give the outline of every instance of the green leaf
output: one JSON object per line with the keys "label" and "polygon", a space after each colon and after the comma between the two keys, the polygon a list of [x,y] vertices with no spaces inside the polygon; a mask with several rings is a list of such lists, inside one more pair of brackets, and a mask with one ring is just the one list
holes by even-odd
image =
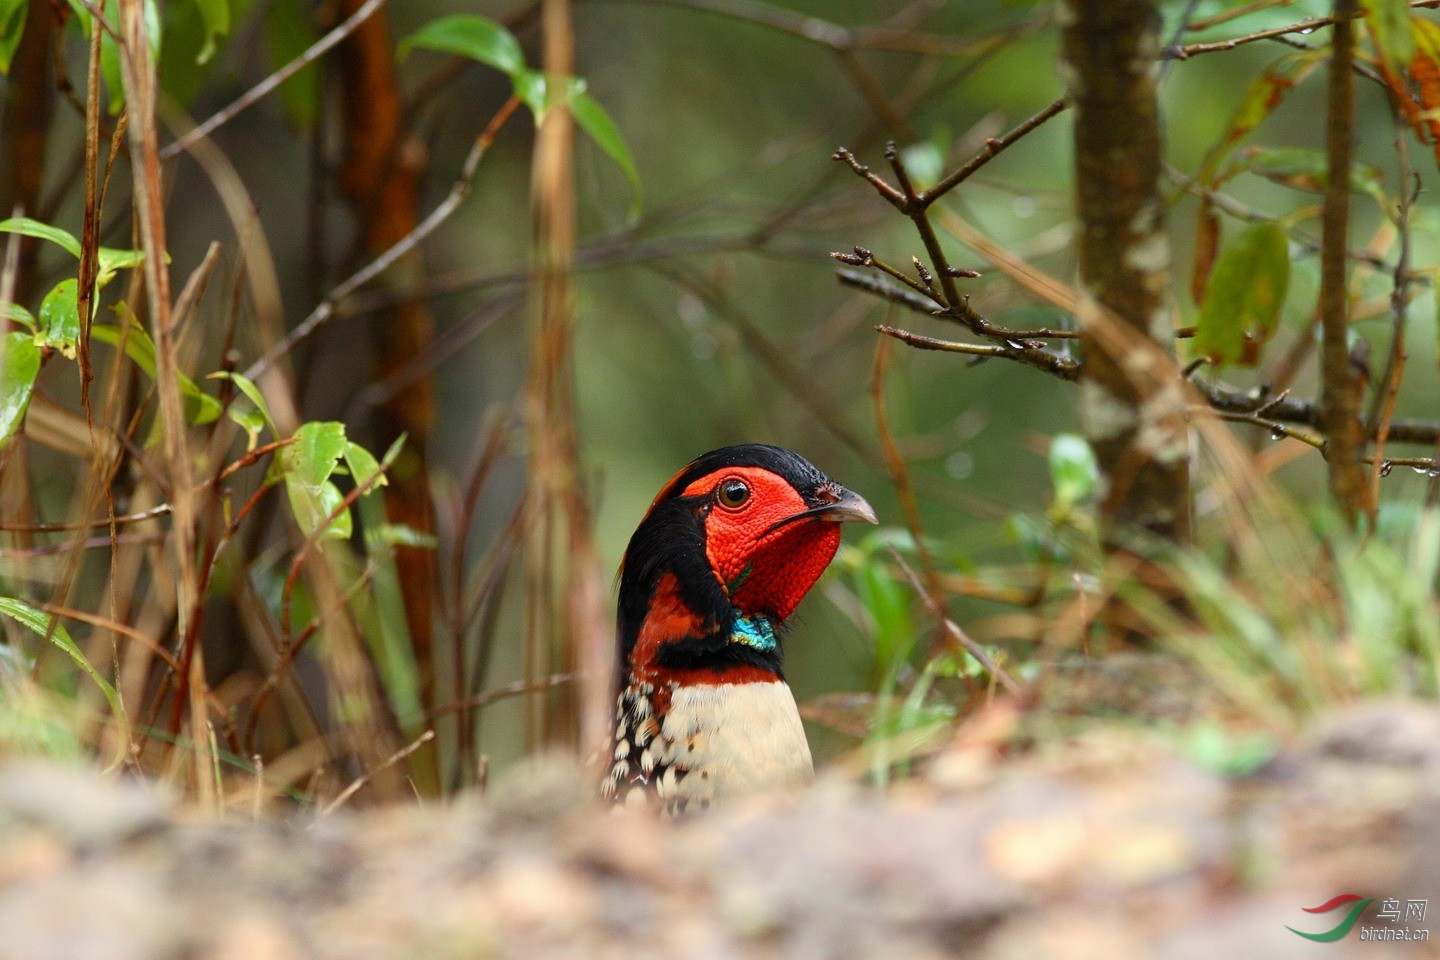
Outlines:
{"label": "green leaf", "polygon": [[641,204],[641,185],[634,159],[628,144],[620,130],[604,107],[586,92],[582,81],[576,81],[572,90],[570,108],[577,123],[623,171],[630,183],[634,197],[630,212],[631,219],[638,218]]}
{"label": "green leaf", "polygon": [[428,23],[399,43],[396,55],[403,59],[415,47],[461,55],[485,64],[513,77],[525,69],[523,53],[519,43],[509,31],[498,23],[480,16],[459,14],[439,18]]}
{"label": "green leaf", "polygon": [[13,57],[22,37],[26,20],[27,0],[0,0],[0,75],[8,75]]}
{"label": "green leaf", "polygon": [[[344,496],[336,486],[328,481],[313,487],[302,483],[287,474],[286,481],[287,495],[298,525],[306,536],[316,535],[329,516],[344,501]],[[349,509],[340,512],[318,535],[316,539],[348,539],[354,532]]]}
{"label": "green leaf", "polygon": [[303,424],[295,433],[296,442],[284,449],[281,455],[285,461],[287,471],[307,486],[316,487],[326,482],[333,473],[338,460],[345,453],[347,442],[344,424],[332,421],[314,421]]}
{"label": "green leaf", "polygon": [[357,486],[364,486],[375,478],[373,488],[386,485],[386,479],[381,473],[381,466],[367,450],[353,442],[347,442],[343,455],[352,477]]}
{"label": "green leaf", "polygon": [[[1323,193],[1328,182],[1328,156],[1324,151],[1304,148],[1271,148],[1253,147],[1240,151],[1222,179],[1228,179],[1240,171],[1248,171],[1280,184],[1309,192]],[[1393,220],[1395,204],[1384,192],[1384,174],[1377,166],[1357,162],[1350,167],[1350,188],[1355,192],[1369,195]]]}
{"label": "green leaf", "polygon": [[78,259],[81,254],[81,245],[73,235],[63,230],[26,217],[12,217],[0,222],[0,232],[10,232],[51,241],[62,247]]}
{"label": "green leaf", "polygon": [[342,422],[316,422],[304,423],[295,433],[295,442],[281,450],[276,461],[283,475],[290,504],[298,525],[307,536],[342,539],[352,535],[352,522],[349,510],[344,510],[326,527],[326,518],[344,501],[344,496],[329,479],[334,473],[339,459],[345,454],[348,442]]}
{"label": "green leaf", "polygon": [[1203,183],[1210,183],[1214,172],[1232,147],[1252,131],[1278,107],[1292,89],[1306,78],[1328,56],[1324,50],[1312,50],[1285,55],[1273,62],[1251,85],[1236,108],[1222,139],[1211,148],[1196,178]]}
{"label": "green leaf", "polygon": [[[154,381],[156,374],[156,347],[148,334],[141,325],[132,322],[126,335],[119,326],[104,324],[93,324],[90,331],[90,339],[118,348],[123,334],[126,355]],[[187,420],[190,424],[200,425],[213,422],[220,416],[223,408],[217,399],[203,392],[191,378],[182,373],[177,373]]]}
{"label": "green leaf", "polygon": [[549,106],[549,80],[543,72],[523,69],[512,75],[512,83],[515,94],[530,110],[534,117],[537,127],[543,120]]}
{"label": "green leaf", "polygon": [[437,549],[439,545],[438,537],[433,534],[426,533],[404,524],[382,523],[369,539],[376,543],[392,546],[403,546],[428,549]]}
{"label": "green leaf", "polygon": [[62,625],[56,622],[51,630],[50,616],[23,601],[14,598],[0,597],[0,613],[9,616],[43,638],[48,637],[49,641],[69,655],[78,667],[100,688],[115,717],[124,723],[125,712],[116,691],[89,662]]}
{"label": "green leaf", "polygon": [[1410,19],[1409,4],[1406,0],[1361,0],[1366,24],[1388,71],[1397,78],[1411,61],[1415,51],[1415,41]]}
{"label": "green leaf", "polygon": [[33,333],[36,329],[36,320],[29,310],[19,304],[9,303],[6,309],[6,314],[11,321],[26,326]]}
{"label": "green leaf", "polygon": [[0,361],[0,447],[18,431],[23,421],[40,368],[40,350],[31,335],[21,330],[9,334],[3,339],[4,353]]}
{"label": "green leaf", "polygon": [[1094,495],[1099,476],[1097,462],[1093,450],[1085,439],[1079,435],[1064,433],[1052,438],[1048,454],[1049,468],[1057,505],[1067,508]]}
{"label": "green leaf", "polygon": [[100,247],[97,253],[97,265],[96,288],[102,288],[109,283],[119,269],[135,269],[144,263],[144,251]]}
{"label": "green leaf", "polygon": [[63,355],[70,359],[75,359],[81,328],[78,306],[78,283],[74,277],[60,282],[42,300],[38,316],[39,328],[36,336],[41,346],[46,346],[60,350]]}
{"label": "green leaf", "polygon": [[1211,276],[1197,322],[1193,348],[1197,354],[1210,357],[1216,364],[1234,363],[1251,367],[1258,361],[1261,347],[1274,331],[1288,288],[1290,266],[1286,234],[1280,225],[1266,222],[1250,226],[1221,255]]}
{"label": "green leaf", "polygon": [[[224,371],[220,371],[210,374],[211,379],[227,379],[234,383],[237,388],[254,406],[258,413],[274,435],[278,436],[279,434],[267,405],[261,392],[256,384],[241,374]],[[239,419],[232,412],[232,419],[248,430],[246,422]]]}
{"label": "green leaf", "polygon": [[196,59],[197,64],[205,64],[213,57],[217,50],[217,39],[228,34],[231,26],[228,0],[195,0],[195,4],[201,14],[205,30],[205,42]]}
{"label": "green leaf", "polygon": [[856,580],[856,595],[874,627],[874,638],[876,665],[882,675],[892,670],[911,653],[915,637],[907,593],[887,572],[884,564],[877,556],[860,566]]}

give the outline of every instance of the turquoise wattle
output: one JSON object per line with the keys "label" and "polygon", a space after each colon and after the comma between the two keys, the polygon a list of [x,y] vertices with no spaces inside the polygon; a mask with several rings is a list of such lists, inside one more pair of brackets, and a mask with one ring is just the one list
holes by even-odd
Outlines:
{"label": "turquoise wattle", "polygon": [[763,652],[772,652],[777,648],[778,642],[774,626],[766,616],[759,614],[748,616],[740,615],[737,610],[735,625],[731,635],[731,642],[752,647]]}

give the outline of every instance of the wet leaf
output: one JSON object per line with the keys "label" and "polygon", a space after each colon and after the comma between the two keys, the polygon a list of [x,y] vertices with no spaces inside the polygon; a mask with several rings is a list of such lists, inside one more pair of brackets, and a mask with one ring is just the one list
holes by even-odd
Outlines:
{"label": "wet leaf", "polygon": [[77,279],[71,278],[57,284],[44,298],[39,309],[37,339],[41,345],[57,349],[69,359],[75,359],[81,327],[78,309]]}
{"label": "wet leaf", "polygon": [[458,14],[439,18],[428,23],[399,43],[396,56],[404,59],[414,47],[461,55],[495,68],[513,77],[525,69],[523,53],[519,43],[509,31],[498,23],[481,16]]}
{"label": "wet leaf", "polygon": [[1217,364],[1233,363],[1252,367],[1258,360],[1261,347],[1274,331],[1288,288],[1290,266],[1285,232],[1277,223],[1260,223],[1247,228],[1221,255],[1214,269],[1197,322],[1194,350]]}
{"label": "wet leaf", "polygon": [[40,350],[30,333],[16,331],[7,335],[3,340],[4,354],[0,362],[0,448],[19,430],[24,418],[40,368]]}

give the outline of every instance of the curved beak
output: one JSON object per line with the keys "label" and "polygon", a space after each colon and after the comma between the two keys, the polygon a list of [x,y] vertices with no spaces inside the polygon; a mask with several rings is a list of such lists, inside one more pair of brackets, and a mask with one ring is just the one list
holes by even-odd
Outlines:
{"label": "curved beak", "polygon": [[842,487],[838,487],[834,490],[839,494],[839,500],[808,512],[821,519],[837,522],[853,521],[878,524],[878,518],[872,506],[860,495]]}
{"label": "curved beak", "polygon": [[871,505],[861,496],[832,482],[821,490],[824,494],[835,497],[833,501],[824,503],[785,518],[765,529],[756,539],[764,538],[776,530],[802,520],[820,520],[836,522],[856,521],[877,524],[878,519]]}

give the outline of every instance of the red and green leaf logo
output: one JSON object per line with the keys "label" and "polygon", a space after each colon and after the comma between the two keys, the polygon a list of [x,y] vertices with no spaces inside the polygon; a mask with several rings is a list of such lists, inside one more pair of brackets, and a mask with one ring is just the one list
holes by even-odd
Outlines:
{"label": "red and green leaf logo", "polygon": [[1330,930],[1317,933],[1307,933],[1287,926],[1286,929],[1299,936],[1313,941],[1327,943],[1337,941],[1346,936],[1354,926],[1363,911],[1375,898],[1362,898],[1355,894],[1341,894],[1316,907],[1303,909],[1308,913],[1327,913],[1345,905],[1353,904],[1344,919]]}

